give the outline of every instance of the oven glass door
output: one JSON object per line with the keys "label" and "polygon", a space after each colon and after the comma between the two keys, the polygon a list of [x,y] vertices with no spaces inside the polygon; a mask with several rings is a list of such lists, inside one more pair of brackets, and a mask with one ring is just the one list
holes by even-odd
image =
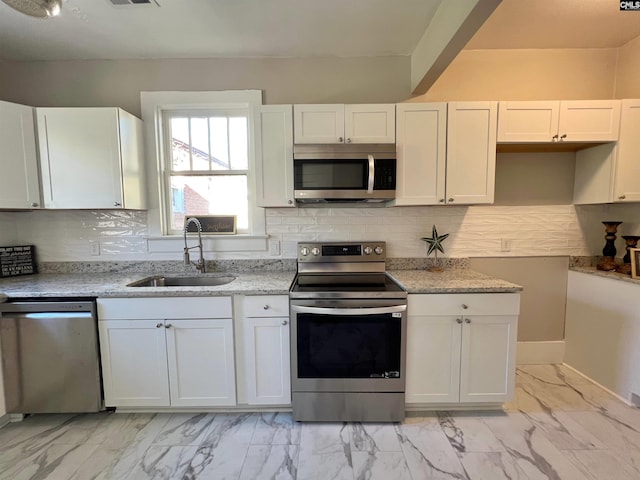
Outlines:
{"label": "oven glass door", "polygon": [[301,307],[292,306],[292,311],[295,315],[295,337],[291,339],[295,344],[294,384],[303,385],[313,385],[331,388],[331,385],[344,385],[347,378],[356,381],[352,385],[356,386],[359,378],[363,384],[368,384],[372,381],[377,382],[404,384],[404,376],[405,316],[406,306],[398,306],[371,308],[320,308],[311,306]]}

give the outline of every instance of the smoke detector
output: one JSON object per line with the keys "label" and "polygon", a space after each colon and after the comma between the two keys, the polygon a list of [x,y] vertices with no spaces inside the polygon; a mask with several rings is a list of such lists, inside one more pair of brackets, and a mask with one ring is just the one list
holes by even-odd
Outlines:
{"label": "smoke detector", "polygon": [[60,13],[62,0],[1,0],[6,4],[12,8],[20,12],[33,17],[44,18],[58,16]]}

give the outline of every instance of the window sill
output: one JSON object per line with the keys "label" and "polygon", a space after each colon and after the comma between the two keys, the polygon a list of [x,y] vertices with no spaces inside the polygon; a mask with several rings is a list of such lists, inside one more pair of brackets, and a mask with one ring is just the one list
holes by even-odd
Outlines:
{"label": "window sill", "polygon": [[[263,252],[268,250],[268,235],[202,235],[203,248],[205,252]],[[181,235],[173,235],[171,236],[159,236],[147,237],[147,247],[149,253],[174,253],[177,251],[182,251],[184,247],[184,237]],[[187,243],[189,247],[197,245],[197,235],[190,233],[187,237]]]}

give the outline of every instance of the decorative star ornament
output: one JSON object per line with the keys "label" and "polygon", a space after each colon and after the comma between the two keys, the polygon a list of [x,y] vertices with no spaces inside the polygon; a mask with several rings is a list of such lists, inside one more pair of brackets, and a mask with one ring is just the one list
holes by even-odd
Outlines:
{"label": "decorative star ornament", "polygon": [[[433,225],[432,232],[432,237],[423,237],[422,240],[426,242],[428,245],[427,257],[432,253],[437,250],[444,254],[444,249],[442,243],[450,234],[446,234],[439,236],[435,225]],[[436,254],[437,257],[437,251]]]}

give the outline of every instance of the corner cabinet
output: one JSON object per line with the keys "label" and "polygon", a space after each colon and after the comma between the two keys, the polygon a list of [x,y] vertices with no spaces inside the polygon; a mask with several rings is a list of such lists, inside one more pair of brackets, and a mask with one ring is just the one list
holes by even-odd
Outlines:
{"label": "corner cabinet", "polygon": [[499,107],[498,135],[497,139],[498,143],[544,143],[567,142],[612,142],[618,139],[620,112],[620,100],[579,100],[577,101],[546,101],[500,102]]}
{"label": "corner cabinet", "polygon": [[497,102],[452,102],[447,105],[447,142],[446,165],[446,204],[490,204],[494,201],[496,156]]}
{"label": "corner cabinet", "polygon": [[581,150],[576,153],[575,181],[574,186],[574,204],[592,204],[622,202],[640,202],[640,134],[640,100],[636,99],[621,101],[620,128],[618,142],[601,145]]}
{"label": "corner cabinet", "polygon": [[292,105],[270,105],[260,107],[261,127],[260,146],[261,156],[256,169],[257,187],[257,204],[261,207],[295,207],[294,194],[293,165],[293,124]]}
{"label": "corner cabinet", "polygon": [[236,310],[238,317],[237,355],[238,373],[238,402],[253,405],[291,405],[290,366],[289,314],[289,300],[287,295],[259,295],[257,296],[236,296]]}
{"label": "corner cabinet", "polygon": [[36,108],[37,127],[44,200],[45,208],[82,209],[86,208],[107,209],[145,209],[145,200],[142,121],[121,109],[107,107],[103,108]]}
{"label": "corner cabinet", "polygon": [[343,143],[395,143],[395,104],[355,104],[351,105],[333,104],[296,104],[294,108],[294,138],[296,144]]}
{"label": "corner cabinet", "polygon": [[232,406],[236,404],[232,308],[231,297],[166,297],[162,298],[129,298],[97,299],[99,332],[105,399],[105,405],[111,407],[193,407]]}
{"label": "corner cabinet", "polygon": [[512,399],[514,394],[517,329],[520,295],[516,293],[491,293],[487,294],[409,294],[408,299],[406,400],[407,405],[434,404],[499,404]]}
{"label": "corner cabinet", "polygon": [[26,209],[39,208],[41,204],[34,122],[34,111],[32,107],[8,102],[0,101],[0,163],[2,167],[2,175],[0,175],[0,208],[15,209]]}

